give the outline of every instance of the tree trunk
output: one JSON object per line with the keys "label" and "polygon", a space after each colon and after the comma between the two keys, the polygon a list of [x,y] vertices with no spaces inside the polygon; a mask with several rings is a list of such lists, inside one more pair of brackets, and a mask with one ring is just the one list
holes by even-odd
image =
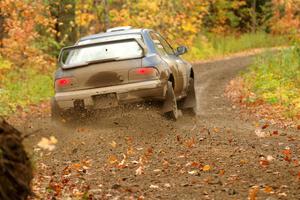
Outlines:
{"label": "tree trunk", "polygon": [[109,12],[109,10],[108,5],[109,7],[107,0],[104,0],[104,11],[105,25],[105,30],[109,29],[110,27]]}
{"label": "tree trunk", "polygon": [[3,15],[0,14],[0,48],[3,47],[3,42],[2,42],[4,38],[5,35],[4,24],[5,19]]}
{"label": "tree trunk", "polygon": [[33,177],[32,172],[31,164],[24,150],[22,143],[21,133],[10,125],[0,117],[0,200],[22,200],[27,198],[31,191],[30,187],[30,183]]}
{"label": "tree trunk", "polygon": [[257,18],[256,8],[257,4],[257,0],[252,0],[252,32],[254,33],[256,32]]}

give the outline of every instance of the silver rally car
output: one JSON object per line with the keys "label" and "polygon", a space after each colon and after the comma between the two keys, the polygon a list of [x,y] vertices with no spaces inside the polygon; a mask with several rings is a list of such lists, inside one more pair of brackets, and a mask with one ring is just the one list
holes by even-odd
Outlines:
{"label": "silver rally car", "polygon": [[84,110],[90,110],[107,108],[117,106],[120,104],[149,100],[162,102],[162,113],[169,115],[174,119],[178,118],[181,109],[190,109],[195,111],[196,103],[195,99],[194,78],[194,72],[191,64],[182,59],[180,55],[185,54],[187,50],[186,46],[181,46],[174,50],[170,44],[158,33],[149,29],[134,29],[130,27],[119,27],[110,29],[106,32],[81,38],[74,46],[68,47],[62,49],[59,57],[59,66],[54,76],[55,84],[55,96],[51,99],[52,118],[57,119],[64,115],[67,110],[73,110],[77,112]]}

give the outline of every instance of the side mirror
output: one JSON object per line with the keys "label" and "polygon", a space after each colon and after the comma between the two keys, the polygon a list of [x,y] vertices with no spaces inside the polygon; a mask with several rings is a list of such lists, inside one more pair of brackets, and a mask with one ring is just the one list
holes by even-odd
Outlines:
{"label": "side mirror", "polygon": [[188,50],[186,46],[181,46],[177,47],[176,55],[178,55],[176,56],[182,55],[188,52]]}

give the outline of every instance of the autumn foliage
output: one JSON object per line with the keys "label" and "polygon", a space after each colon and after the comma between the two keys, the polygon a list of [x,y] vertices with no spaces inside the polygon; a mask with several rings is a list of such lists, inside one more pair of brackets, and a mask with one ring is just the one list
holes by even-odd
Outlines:
{"label": "autumn foliage", "polygon": [[241,0],[228,1],[226,0],[201,0],[197,1],[189,0],[164,1],[158,0],[149,1],[145,0],[136,1],[122,0],[108,1],[95,0],[91,1],[79,0],[74,1],[70,0],[55,0],[51,1],[33,0],[26,1],[20,0],[2,0],[0,3],[0,42],[1,46],[0,50],[0,54],[7,58],[19,67],[29,64],[35,64],[39,67],[46,67],[53,63],[53,55],[57,55],[62,46],[73,44],[78,38],[84,35],[96,33],[104,31],[110,27],[129,25],[136,27],[143,27],[152,28],[160,32],[175,44],[181,44],[192,45],[195,38],[200,33],[205,31],[223,34],[244,32],[260,30],[271,31],[274,33],[295,33],[299,28],[300,23],[298,10],[300,6],[299,2],[295,0],[284,1],[280,0],[257,1]]}
{"label": "autumn foliage", "polygon": [[51,29],[52,19],[48,17],[47,13],[47,6],[44,5],[42,1],[4,0],[0,2],[0,16],[2,19],[3,32],[1,34],[1,46],[0,53],[7,58],[20,67],[32,63],[41,65],[46,67],[47,63],[52,59],[36,47],[37,45],[35,42],[40,39],[42,31],[46,35],[50,33]]}

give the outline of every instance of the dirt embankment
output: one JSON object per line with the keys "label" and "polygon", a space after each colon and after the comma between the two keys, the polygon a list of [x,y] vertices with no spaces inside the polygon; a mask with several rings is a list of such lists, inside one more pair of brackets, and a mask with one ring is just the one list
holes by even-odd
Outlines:
{"label": "dirt embankment", "polygon": [[[157,108],[150,105],[134,105],[126,109],[119,109],[100,112],[87,120],[83,124],[75,123],[71,126],[58,126],[53,124],[48,117],[37,118],[33,117],[21,126],[20,130],[28,130],[29,126],[32,132],[36,131],[34,135],[26,140],[27,149],[31,152],[36,168],[35,180],[33,186],[37,196],[32,198],[49,199],[54,196],[59,199],[73,198],[85,196],[96,199],[248,199],[300,199],[300,176],[299,157],[300,153],[299,132],[290,130],[284,130],[268,124],[263,120],[255,119],[240,113],[224,96],[224,90],[227,83],[242,70],[246,68],[251,62],[252,56],[245,56],[222,60],[195,64],[197,99],[199,116],[193,117],[186,114],[176,122],[161,117]],[[42,137],[54,136],[59,140],[54,151],[48,152],[35,147]]]}

